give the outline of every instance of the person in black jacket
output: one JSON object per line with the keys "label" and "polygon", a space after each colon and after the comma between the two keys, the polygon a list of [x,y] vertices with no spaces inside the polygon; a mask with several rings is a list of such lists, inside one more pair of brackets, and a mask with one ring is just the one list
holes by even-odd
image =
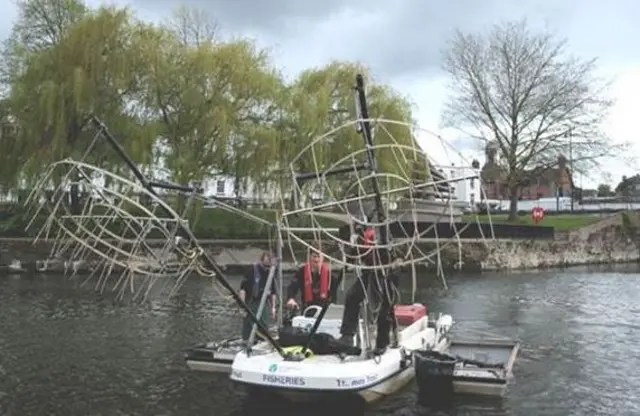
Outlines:
{"label": "person in black jacket", "polygon": [[[377,327],[376,350],[381,353],[390,343],[390,333],[394,318],[392,305],[398,281],[397,266],[392,267],[391,260],[392,253],[386,248],[376,248],[375,244],[376,240],[375,229],[371,227],[358,229],[356,241],[358,245],[366,247],[353,247],[354,254],[359,255],[362,263],[367,266],[386,265],[384,274],[382,269],[366,269],[362,271],[361,279],[357,279],[347,293],[341,328],[341,342],[348,345],[352,345],[357,329],[361,303],[365,298],[368,289],[373,284],[373,295],[377,298],[371,300],[379,303],[380,307],[377,320]],[[400,263],[396,260],[395,265]]]}
{"label": "person in black jacket", "polygon": [[[259,318],[266,328],[268,326],[271,319],[275,320],[276,316],[276,287],[274,278],[270,287],[266,287],[267,282],[271,266],[271,255],[266,252],[261,255],[260,261],[254,264],[242,280],[239,293],[240,298],[244,301],[254,314],[256,314],[264,291],[268,291],[268,298],[266,303]],[[246,341],[249,337],[254,323],[248,315],[243,319],[242,339]]]}

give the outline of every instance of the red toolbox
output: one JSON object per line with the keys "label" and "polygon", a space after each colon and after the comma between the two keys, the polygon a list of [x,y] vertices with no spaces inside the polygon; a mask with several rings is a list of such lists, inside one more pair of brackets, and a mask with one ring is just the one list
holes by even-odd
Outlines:
{"label": "red toolbox", "polygon": [[394,313],[399,325],[406,326],[410,325],[426,315],[427,311],[426,305],[416,303],[411,305],[396,305],[394,309]]}

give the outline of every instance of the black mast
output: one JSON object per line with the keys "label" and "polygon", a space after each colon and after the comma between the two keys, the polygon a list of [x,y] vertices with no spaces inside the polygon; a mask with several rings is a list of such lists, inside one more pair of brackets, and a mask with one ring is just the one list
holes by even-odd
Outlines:
{"label": "black mast", "polygon": [[371,174],[371,182],[372,190],[374,194],[375,211],[377,215],[376,237],[380,236],[380,243],[386,247],[389,242],[387,230],[383,224],[386,219],[384,206],[382,200],[379,182],[377,176],[377,163],[373,146],[373,140],[366,96],[363,76],[357,73],[356,80],[357,108],[359,111],[358,117],[362,119],[361,123],[362,127],[362,134],[364,139],[369,170]]}
{"label": "black mast", "polygon": [[[386,251],[383,261],[389,261],[390,258],[388,246],[389,240],[387,230],[385,224],[386,217],[379,184],[377,177],[377,163],[373,146],[373,140],[367,102],[363,76],[360,74],[356,74],[356,84],[354,88],[356,95],[356,116],[362,129],[358,129],[363,135],[367,158],[367,163],[356,167],[357,171],[364,170],[368,168],[371,175],[372,186],[374,195],[375,209],[377,216],[376,237],[380,236],[379,243],[385,246],[384,250]],[[302,356],[306,353],[311,341],[327,311],[330,303],[328,299],[324,304],[320,313],[309,333],[307,341],[302,351]],[[322,172],[324,176],[333,175],[348,171],[350,170],[338,168],[331,171]],[[315,175],[303,174],[297,176],[298,180],[310,177],[315,177]],[[383,278],[386,278],[386,272],[383,267]],[[395,331],[395,324],[392,325]],[[349,169],[353,172],[353,168]]]}

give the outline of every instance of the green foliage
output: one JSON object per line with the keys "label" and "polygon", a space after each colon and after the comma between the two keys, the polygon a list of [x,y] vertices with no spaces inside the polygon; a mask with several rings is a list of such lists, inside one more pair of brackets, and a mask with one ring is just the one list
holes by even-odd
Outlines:
{"label": "green foliage", "polygon": [[[139,66],[136,60],[139,45],[130,14],[126,9],[101,8],[94,11],[85,12],[82,17],[62,32],[53,42],[30,54],[22,71],[13,75],[9,100],[12,114],[18,126],[19,151],[27,150],[29,154],[25,156],[25,172],[29,177],[40,173],[45,163],[66,157],[83,155],[93,136],[86,128],[92,115],[100,115],[122,138],[133,132],[141,133],[137,117],[126,110],[131,97],[131,92],[135,90]],[[124,140],[123,144],[135,157],[143,159],[150,149],[149,134],[138,134],[135,141]],[[94,161],[103,161],[109,155],[105,147],[98,146],[92,154]],[[117,158],[111,158],[111,164],[118,163]]]}
{"label": "green foliage", "polygon": [[[141,98],[146,108],[153,109],[159,121],[157,133],[165,148],[164,160],[175,181],[182,183],[210,178],[214,173],[233,173],[235,163],[243,162],[241,168],[243,176],[255,174],[256,164],[245,162],[256,155],[263,155],[263,150],[273,148],[272,138],[260,128],[260,123],[269,117],[280,87],[280,81],[274,72],[269,68],[266,54],[256,49],[252,43],[244,40],[224,43],[204,42],[193,46],[184,44],[169,31],[156,28],[153,32],[147,34],[147,40],[152,46],[142,55],[147,67],[142,76],[144,80]],[[242,157],[230,159],[229,151]]]}
{"label": "green foliage", "polygon": [[607,197],[614,196],[615,194],[611,189],[611,185],[607,184],[599,184],[597,188],[597,196],[600,197]]}
{"label": "green foliage", "polygon": [[[365,159],[363,140],[353,126],[340,130],[333,139],[313,144],[319,136],[355,118],[353,86],[356,73],[362,73],[366,77],[371,117],[411,122],[411,104],[391,89],[370,79],[366,68],[357,63],[337,62],[303,72],[288,85],[271,62],[268,53],[246,39],[221,40],[216,35],[216,24],[202,12],[180,8],[171,20],[160,25],[139,21],[128,8],[108,7],[90,8],[78,0],[21,0],[19,17],[3,50],[2,81],[9,92],[0,105],[0,122],[16,126],[15,132],[6,138],[0,171],[0,185],[6,189],[20,182],[22,187],[34,182],[51,162],[64,158],[82,156],[94,138],[94,131],[88,127],[93,116],[101,118],[145,172],[165,168],[176,183],[208,180],[220,175],[233,177],[235,192],[239,196],[251,180],[262,191],[291,185],[289,164],[297,171],[310,171],[329,167],[356,150],[361,161]],[[398,142],[408,147],[408,152],[386,149],[377,150],[378,167],[389,174],[400,173],[413,164],[415,139],[412,131],[397,123],[375,130],[375,144]],[[96,144],[87,160],[118,173],[125,168],[122,161],[101,141]],[[303,157],[293,160],[307,146],[314,148]],[[338,191],[349,185],[335,183],[333,187]]]}
{"label": "green foliage", "polygon": [[[411,107],[408,101],[386,86],[377,84],[370,79],[367,68],[357,63],[341,62],[333,62],[323,68],[304,71],[287,91],[289,99],[283,122],[285,131],[280,148],[280,163],[285,166],[291,164],[294,171],[301,172],[309,172],[334,168],[340,165],[350,165],[354,162],[348,155],[356,151],[356,163],[365,163],[366,157],[362,135],[352,126],[338,130],[326,140],[316,141],[318,137],[357,118],[353,87],[356,74],[360,73],[365,76],[370,116],[377,118],[411,122]],[[379,169],[383,172],[401,174],[405,177],[409,176],[403,170],[410,166],[417,155],[414,151],[415,139],[411,130],[400,124],[386,124],[375,132],[375,145],[385,145],[397,143],[408,147],[405,151],[388,147],[377,149],[376,154]],[[335,183],[331,185],[334,190],[341,184]]]}

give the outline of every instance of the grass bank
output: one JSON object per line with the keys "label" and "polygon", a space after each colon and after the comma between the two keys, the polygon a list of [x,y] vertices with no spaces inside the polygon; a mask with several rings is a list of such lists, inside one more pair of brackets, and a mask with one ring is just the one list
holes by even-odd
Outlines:
{"label": "grass bank", "polygon": [[[530,215],[522,215],[517,217],[516,221],[512,222],[508,222],[508,215],[504,214],[496,214],[490,216],[491,220],[495,223],[502,223],[522,225],[552,227],[559,231],[577,229],[596,222],[604,218],[600,215],[594,214],[581,214],[570,214],[546,215],[543,219],[535,225]],[[477,216],[471,215],[464,218],[468,221],[475,221],[477,217],[480,222],[489,222],[489,216],[487,215],[481,215]]]}

